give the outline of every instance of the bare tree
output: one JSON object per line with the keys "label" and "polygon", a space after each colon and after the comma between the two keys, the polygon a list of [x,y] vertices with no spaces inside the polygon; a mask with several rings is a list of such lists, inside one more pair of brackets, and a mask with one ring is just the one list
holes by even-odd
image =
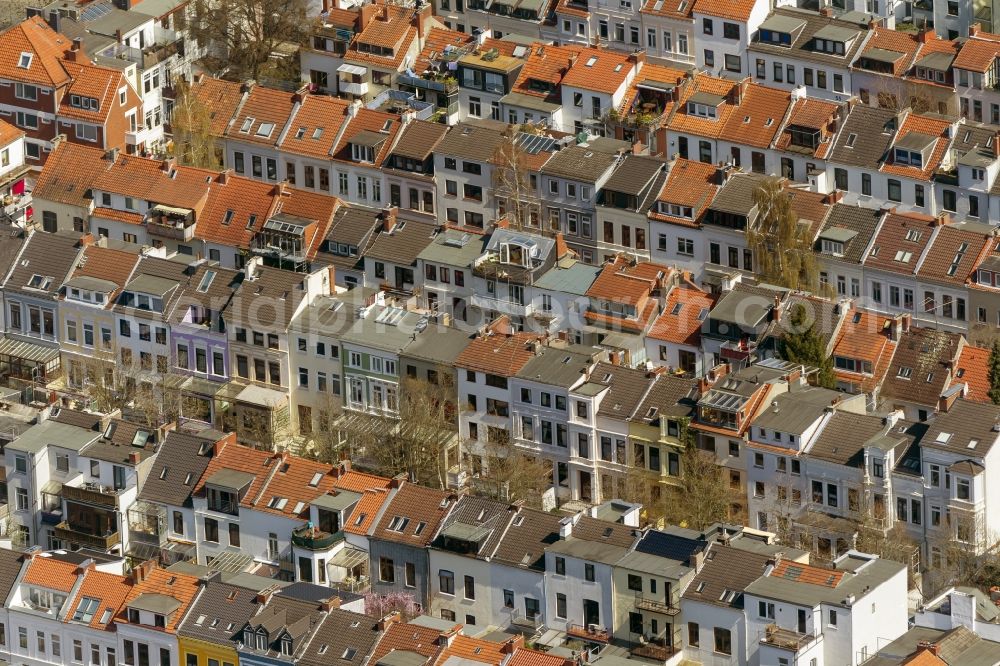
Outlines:
{"label": "bare tree", "polygon": [[212,129],[212,120],[210,111],[197,94],[180,78],[175,85],[176,97],[170,121],[173,138],[173,153],[180,164],[209,169],[219,169],[223,165]]}
{"label": "bare tree", "polygon": [[498,200],[503,202],[504,214],[511,228],[520,229],[530,222],[531,211],[538,206],[532,202],[536,195],[530,184],[530,169],[527,159],[527,154],[520,142],[520,137],[524,130],[519,125],[510,125],[504,130],[502,140],[496,147],[492,160],[494,166],[492,179],[495,196]]}
{"label": "bare tree", "polygon": [[420,379],[406,377],[400,385],[401,397],[398,414],[375,415],[348,413],[343,416],[337,426],[349,443],[352,452],[357,452],[363,461],[380,474],[391,477],[405,472],[411,481],[440,488],[446,487],[448,468],[458,460],[452,460],[452,453],[457,447],[457,429],[453,379],[450,373],[439,371],[437,384]]}
{"label": "bare tree", "polygon": [[263,77],[273,76],[281,68],[282,52],[305,43],[309,22],[306,16],[307,0],[196,0],[195,17],[190,23],[193,35],[200,45],[205,46],[211,55],[208,60],[216,59],[220,68],[225,69],[227,78],[238,80],[259,80]]}
{"label": "bare tree", "polygon": [[522,501],[526,506],[539,507],[544,492],[551,488],[553,482],[552,465],[537,457],[530,456],[518,450],[512,442],[506,430],[497,429],[492,431],[489,441],[482,444],[482,465],[474,484],[477,491],[486,496],[501,501],[509,502]]}
{"label": "bare tree", "polygon": [[748,245],[753,253],[756,275],[764,282],[796,290],[815,291],[818,286],[818,268],[808,226],[799,224],[798,218],[791,206],[791,196],[784,188],[780,179],[773,177],[764,180],[754,193],[753,199],[758,211],[757,219],[746,231]]}
{"label": "bare tree", "polygon": [[681,456],[681,476],[679,485],[671,487],[667,497],[667,507],[666,518],[668,522],[702,530],[713,523],[728,520],[735,497],[726,480],[723,470],[716,462],[713,455],[699,449],[692,444],[688,444]]}

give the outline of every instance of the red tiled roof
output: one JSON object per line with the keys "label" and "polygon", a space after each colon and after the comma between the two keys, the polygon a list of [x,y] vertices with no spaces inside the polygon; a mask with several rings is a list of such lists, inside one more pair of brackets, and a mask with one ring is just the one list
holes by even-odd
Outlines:
{"label": "red tiled roof", "polygon": [[716,176],[716,167],[710,164],[678,158],[671,166],[666,181],[657,201],[692,208],[692,215],[690,219],[661,212],[657,205],[650,209],[649,218],[657,220],[692,227],[699,227],[701,216],[710,204],[718,188],[715,182]]}
{"label": "red tiled roof", "polygon": [[22,581],[28,584],[66,593],[70,592],[76,583],[77,577],[77,565],[45,556],[35,556],[30,561],[24,574]]}
{"label": "red tiled roof", "polygon": [[994,243],[992,237],[977,230],[949,224],[940,227],[924,257],[917,274],[921,279],[960,285],[965,285],[976,266],[980,264],[985,254],[990,251]]}
{"label": "red tiled roof", "polygon": [[889,320],[883,315],[861,310],[849,312],[842,324],[840,333],[832,351],[832,355],[859,361],[866,361],[871,365],[872,371],[870,375],[837,369],[835,373],[840,380],[861,385],[862,391],[868,392],[879,386],[890,366],[897,343],[891,340],[885,328]]}
{"label": "red tiled roof", "polygon": [[528,348],[528,344],[536,340],[537,336],[527,333],[502,334],[490,331],[487,335],[473,339],[457,358],[455,362],[456,367],[508,377],[515,375],[534,354]]}
{"label": "red tiled roof", "polygon": [[[348,162],[352,161],[350,141],[361,132],[365,131],[385,134],[386,140],[382,142],[376,155],[372,166],[376,168],[381,167],[383,161],[388,154],[397,134],[403,126],[399,115],[364,108],[360,108],[354,117],[350,119],[340,141],[333,150],[333,159]],[[391,123],[388,130],[383,131],[387,123]]]}
{"label": "red tiled roof", "polygon": [[913,275],[922,253],[932,238],[935,226],[935,217],[914,213],[893,213],[886,216],[876,236],[872,242],[872,250],[864,260],[865,266],[899,274]]}
{"label": "red tiled roof", "polygon": [[441,56],[447,46],[460,48],[473,42],[474,38],[469,34],[438,27],[433,27],[427,35],[423,48],[417,57],[413,68],[414,72],[421,74],[429,68],[432,60],[440,61]]}
{"label": "red tiled roof", "polygon": [[562,85],[590,91],[602,92],[610,94],[618,90],[636,65],[624,54],[604,49],[592,48],[585,48],[580,52],[579,56],[562,79]]}
{"label": "red tiled roof", "polygon": [[900,57],[894,64],[893,76],[902,77],[909,69],[919,44],[916,34],[898,31],[882,27],[875,27],[861,55],[862,58],[866,52],[876,48],[899,53]]}
{"label": "red tiled roof", "polygon": [[[552,97],[553,101],[560,99],[559,85],[575,60],[584,49],[582,46],[570,45],[557,46],[536,44],[531,47],[531,51],[523,66],[511,91],[542,98]],[[553,91],[549,93],[532,88],[530,84],[532,80],[549,83],[553,86]]]}
{"label": "red tiled roof", "polygon": [[25,133],[24,131],[5,121],[0,120],[0,147],[6,146],[18,139],[24,137]]}
{"label": "red tiled roof", "polygon": [[129,155],[119,154],[114,163],[104,160],[102,165],[94,165],[93,188],[134,198],[197,211],[201,209],[208,195],[211,178],[217,175],[215,171],[183,166],[171,167],[168,162]]}
{"label": "red tiled roof", "polygon": [[957,364],[956,375],[951,384],[966,383],[968,388],[965,399],[976,402],[987,403],[992,403],[988,393],[990,389],[990,384],[988,376],[988,364],[991,349],[966,345],[963,349]]}
{"label": "red tiled roof", "polygon": [[896,143],[910,133],[919,133],[936,137],[931,157],[923,163],[922,168],[913,166],[895,164],[890,150],[890,159],[880,167],[880,171],[891,174],[921,180],[928,180],[940,164],[949,146],[950,121],[910,114],[904,121],[894,141]]}
{"label": "red tiled roof", "polygon": [[770,577],[786,579],[801,583],[816,585],[825,587],[836,588],[844,576],[844,572],[796,562],[787,560],[783,560],[776,565],[770,574]]}
{"label": "red tiled roof", "polygon": [[[699,74],[694,77],[693,83],[685,87],[681,94],[677,110],[667,125],[671,131],[692,134],[709,138],[717,138],[722,135],[728,121],[733,114],[736,107],[729,102],[729,97],[734,85],[732,81],[713,77],[705,74]],[[687,113],[687,100],[697,92],[703,92],[727,98],[719,105],[716,119],[705,118]],[[781,123],[779,118],[775,123]]]}
{"label": "red tiled roof", "polygon": [[733,20],[744,21],[748,20],[756,4],[756,0],[696,0],[693,11],[715,17]]}
{"label": "red tiled roof", "polygon": [[[344,57],[345,61],[367,62],[398,69],[417,35],[417,30],[412,25],[412,9],[407,7],[385,4],[378,10],[377,16],[354,37]],[[375,46],[393,49],[393,56],[389,57],[362,51],[358,48],[361,43]]]}
{"label": "red tiled roof", "polygon": [[[228,137],[242,141],[272,146],[276,144],[280,135],[292,112],[296,99],[294,94],[280,90],[254,85],[232,124],[224,134]],[[268,129],[267,124],[273,126]]]}
{"label": "red tiled roof", "polygon": [[504,644],[471,637],[463,634],[457,634],[452,640],[451,645],[444,649],[436,660],[435,664],[443,664],[452,658],[474,662],[499,666],[507,654],[503,648]]}
{"label": "red tiled roof", "polygon": [[397,650],[414,652],[429,659],[437,654],[439,650],[438,641],[440,634],[439,630],[421,625],[397,622],[388,626],[373,651],[368,663],[374,664],[390,653]]}
{"label": "red tiled roof", "polygon": [[992,67],[995,60],[1000,54],[1000,39],[993,35],[981,34],[965,40],[952,64],[953,67],[970,71],[985,73]]}
{"label": "red tiled roof", "polygon": [[[175,633],[177,626],[184,617],[188,608],[195,598],[200,588],[199,579],[194,576],[178,572],[168,571],[155,566],[145,574],[145,578],[140,582],[135,584],[123,604],[123,608],[143,594],[153,594],[167,596],[177,600],[180,604],[167,620],[166,625],[163,629],[166,633]],[[115,621],[119,623],[128,623],[127,613],[120,609]]]}
{"label": "red tiled roof", "polygon": [[517,648],[509,662],[505,666],[571,666],[577,662],[570,659],[526,648]]}
{"label": "red tiled roof", "polygon": [[[252,239],[272,213],[276,199],[277,186],[226,173],[224,178],[215,176],[203,208],[196,218],[195,236],[204,241],[244,249],[249,248]],[[249,228],[251,216],[255,216],[253,228]],[[227,215],[232,210],[232,216]]]}
{"label": "red tiled roof", "polygon": [[[127,282],[140,258],[139,254],[91,245],[85,248],[80,261],[71,277],[90,277],[109,281],[117,285],[121,290]],[[117,293],[116,289],[109,300],[113,300]]]}
{"label": "red tiled roof", "polygon": [[[0,35],[0,78],[11,80],[50,86],[60,86],[71,79],[62,64],[65,53],[71,46],[70,39],[54,31],[40,16],[34,16],[9,28]],[[22,52],[34,54],[27,69],[19,66]]]}
{"label": "red tiled roof", "polygon": [[144,222],[144,216],[139,213],[128,211],[123,211],[111,208],[103,207],[97,207],[92,211],[94,216],[110,220],[136,225],[142,225]]}
{"label": "red tiled roof", "polygon": [[700,315],[703,309],[711,309],[713,302],[711,295],[702,291],[693,285],[684,285],[672,289],[667,298],[664,311],[655,321],[647,336],[652,339],[679,344],[700,347],[702,319]]}
{"label": "red tiled roof", "polygon": [[365,490],[362,494],[343,529],[345,532],[362,535],[367,534],[378,517],[379,511],[389,498],[389,492],[384,489],[378,488]]}
{"label": "red tiled roof", "polygon": [[791,102],[791,94],[786,91],[751,83],[743,94],[739,104],[726,121],[723,128],[723,135],[729,141],[760,148],[769,148],[781,127],[783,119]]}
{"label": "red tiled roof", "polygon": [[645,14],[669,18],[684,19],[690,19],[694,9],[695,3],[691,0],[651,0],[647,0],[640,11]]}
{"label": "red tiled roof", "polygon": [[205,106],[209,114],[211,134],[215,136],[220,136],[224,135],[230,122],[235,114],[243,97],[242,84],[206,77],[191,86],[190,93]]}
{"label": "red tiled roof", "polygon": [[[83,62],[72,62],[63,60],[63,65],[73,78],[62,99],[58,111],[59,115],[87,122],[104,124],[113,109],[119,107],[118,90],[128,83],[120,71]],[[74,95],[95,99],[98,103],[98,110],[86,109],[72,106],[71,102]]]}
{"label": "red tiled roof", "polygon": [[340,127],[346,117],[348,102],[337,98],[324,95],[310,95],[305,97],[302,103],[291,122],[287,133],[281,144],[281,150],[314,158],[327,159]]}
{"label": "red tiled roof", "polygon": [[668,266],[645,261],[630,265],[628,258],[619,254],[615,259],[605,265],[586,293],[588,297],[635,305],[646,299],[657,285],[657,281],[666,278],[673,272]]}
{"label": "red tiled roof", "polygon": [[125,600],[131,592],[132,586],[130,578],[96,570],[88,570],[85,575],[77,594],[71,601],[65,618],[71,619],[83,598],[99,599],[99,604],[90,621],[89,626],[96,629],[104,629],[111,624],[114,617],[120,610]]}

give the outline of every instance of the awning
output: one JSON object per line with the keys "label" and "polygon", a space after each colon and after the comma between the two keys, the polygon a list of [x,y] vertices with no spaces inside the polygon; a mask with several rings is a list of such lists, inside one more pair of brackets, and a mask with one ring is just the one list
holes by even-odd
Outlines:
{"label": "awning", "polygon": [[47,363],[56,359],[59,357],[59,349],[54,347],[50,347],[35,343],[9,338],[2,338],[0,341],[0,357],[8,357],[40,363]]}
{"label": "awning", "polygon": [[364,551],[356,548],[348,547],[344,547],[329,560],[328,565],[332,567],[338,567],[346,569],[352,569],[355,567],[368,562],[368,554]]}
{"label": "awning", "polygon": [[368,72],[366,68],[346,63],[339,65],[337,72],[343,72],[355,75],[364,75]]}
{"label": "awning", "polygon": [[215,557],[209,565],[209,568],[216,571],[239,573],[247,570],[253,562],[253,557],[240,551],[227,550]]}
{"label": "awning", "polygon": [[249,385],[244,388],[236,398],[236,401],[250,404],[269,409],[273,409],[282,405],[287,401],[287,394],[278,391],[253,385]]}
{"label": "awning", "polygon": [[61,495],[62,489],[62,485],[59,481],[51,480],[44,484],[41,490],[41,494],[56,495]]}

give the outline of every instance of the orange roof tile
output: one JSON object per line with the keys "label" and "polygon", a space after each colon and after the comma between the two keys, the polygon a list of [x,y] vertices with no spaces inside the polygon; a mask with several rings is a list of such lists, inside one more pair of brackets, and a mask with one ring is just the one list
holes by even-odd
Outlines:
{"label": "orange roof tile", "polygon": [[639,262],[633,265],[629,265],[629,259],[623,255],[618,255],[604,266],[586,293],[587,297],[638,305],[648,297],[659,281],[667,277],[672,273],[672,269],[667,266],[650,262]]}
{"label": "orange roof tile", "polygon": [[348,470],[339,474],[335,478],[333,486],[340,490],[348,490],[354,492],[363,492],[374,489],[387,489],[391,487],[393,483],[391,479],[384,477],[355,470]]}
{"label": "orange roof tile", "polygon": [[710,204],[718,188],[716,182],[716,167],[710,164],[678,158],[672,164],[662,190],[656,201],[692,208],[692,217],[688,218],[663,212],[656,206],[650,209],[649,218],[684,226],[697,227],[705,210]]}
{"label": "orange roof tile", "polygon": [[397,650],[414,652],[429,659],[437,654],[439,650],[438,641],[440,634],[439,630],[415,624],[403,623],[396,622],[388,626],[373,651],[369,659],[369,663],[374,664],[390,653]]}
{"label": "orange roof tile", "polygon": [[499,666],[505,657],[504,644],[471,637],[459,633],[452,640],[451,645],[442,650],[434,664],[442,664],[453,657],[495,666]]}
{"label": "orange roof tile", "polygon": [[738,106],[724,124],[723,134],[728,141],[761,148],[769,148],[782,125],[782,121],[791,103],[791,94],[786,91],[751,83],[746,89]]}
{"label": "orange roof tile", "polygon": [[864,260],[865,266],[899,274],[913,274],[922,253],[930,241],[934,231],[936,219],[932,216],[915,213],[892,213],[886,215],[872,243],[872,250]]}
{"label": "orange roof tile", "polygon": [[243,96],[242,84],[206,77],[192,84],[190,91],[206,108],[209,114],[211,134],[215,136],[220,136],[224,135],[239,106]]}
{"label": "orange roof tile", "polygon": [[966,383],[969,388],[965,396],[967,400],[984,403],[993,403],[989,396],[990,384],[988,376],[988,364],[991,349],[966,345],[957,363],[956,374],[952,384]]}
{"label": "orange roof tile", "polygon": [[685,19],[689,19],[693,12],[695,3],[691,0],[651,0],[647,0],[640,11],[645,14],[669,18]]}
{"label": "orange roof tile", "polygon": [[100,166],[94,165],[93,189],[122,195],[175,207],[200,210],[208,196],[211,178],[217,175],[215,171],[183,166],[171,167],[169,162],[130,155],[119,154],[113,163],[105,159]]}
{"label": "orange roof tile", "polygon": [[945,666],[949,663],[929,649],[918,647],[918,652],[913,656],[900,663],[904,666]]}
{"label": "orange roof tile", "polygon": [[93,614],[88,626],[97,629],[104,629],[109,626],[131,592],[132,584],[130,577],[116,575],[96,570],[88,570],[85,575],[77,594],[71,602],[66,617],[67,621],[71,620],[82,599],[87,598],[99,600],[99,604]]}
{"label": "orange roof tile", "polygon": [[733,20],[743,21],[747,21],[756,4],[756,0],[696,0],[693,11],[715,17]]}
{"label": "orange roof tile", "polygon": [[869,363],[871,367],[871,373],[851,372],[839,369],[834,372],[840,380],[861,385],[862,390],[866,392],[873,390],[880,385],[891,363],[897,343],[891,340],[887,332],[888,319],[883,315],[861,310],[857,310],[849,313],[843,322],[839,336],[833,347],[832,355]]}
{"label": "orange roof tile", "polygon": [[[820,135],[818,144],[813,152],[813,156],[819,159],[824,159],[833,145],[832,139],[836,126],[836,120],[839,107],[836,103],[813,99],[800,99],[793,102],[793,106],[783,130],[775,145],[778,150],[785,150],[790,146],[791,142],[790,128],[794,126],[818,130]],[[803,150],[800,146],[795,150]]]}
{"label": "orange roof tile", "polygon": [[139,213],[128,211],[123,211],[111,208],[103,207],[97,207],[92,211],[94,216],[110,220],[136,225],[142,225],[144,222],[144,216]]}
{"label": "orange roof tile", "polygon": [[22,579],[25,583],[65,593],[69,593],[77,582],[77,565],[45,556],[35,556],[30,561]]}
{"label": "orange roof tile", "polygon": [[[656,82],[670,85],[679,86],[686,76],[686,72],[683,70],[656,64],[646,64],[633,80],[619,109],[626,114],[633,110],[633,104],[639,96],[639,86],[645,82]],[[673,97],[668,97],[668,101],[664,105],[662,112],[666,116],[674,107]]]}
{"label": "orange roof tile", "polygon": [[92,245],[86,247],[72,277],[90,277],[109,281],[117,285],[118,289],[113,292],[108,300],[107,307],[111,307],[117,294],[126,284],[140,258],[139,254]]}
{"label": "orange roof tile", "polygon": [[570,659],[525,648],[518,648],[514,653],[511,659],[507,662],[506,666],[571,666],[576,662]]}
{"label": "orange roof tile", "polygon": [[[68,82],[70,78],[62,63],[65,53],[71,46],[71,41],[66,37],[56,32],[39,16],[34,16],[9,28],[0,35],[0,78],[17,81],[52,86],[60,86]],[[22,52],[34,54],[27,68],[19,66]]]}
{"label": "orange roof tile", "polygon": [[16,140],[25,136],[25,132],[13,125],[0,119],[0,147],[5,147]]}
{"label": "orange roof tile", "polygon": [[184,617],[188,608],[196,596],[200,588],[199,578],[187,574],[165,570],[158,567],[153,560],[146,565],[153,565],[141,581],[133,585],[116,617],[116,622],[123,623],[128,623],[128,617],[123,608],[143,594],[157,594],[171,597],[177,600],[180,604],[167,620],[166,625],[162,630],[167,633],[175,633],[177,626]]}
{"label": "orange roof tile", "polygon": [[[386,140],[382,142],[372,166],[381,167],[383,161],[388,155],[396,136],[403,126],[399,115],[363,108],[359,108],[355,116],[349,120],[340,141],[333,150],[333,159],[352,163],[350,141],[361,132],[365,131],[385,134]],[[388,123],[389,130],[383,130]]]}
{"label": "orange roof tile", "polygon": [[249,473],[255,477],[239,504],[244,507],[288,517],[303,517],[310,502],[334,489],[335,477],[332,473],[334,466],[282,453],[275,454],[236,444],[229,444],[216,453],[192,492],[200,493],[211,476],[221,470],[235,470]]}
{"label": "orange roof tile", "polygon": [[515,375],[533,355],[526,345],[536,340],[536,336],[526,333],[516,333],[508,335],[500,333],[490,333],[485,336],[475,338],[462,352],[455,361],[455,367],[508,377]]}
{"label": "orange roof tile", "polygon": [[[559,85],[575,60],[585,47],[572,45],[556,46],[534,44],[511,91],[542,98],[550,97],[554,102],[560,98]],[[545,89],[537,83],[549,84],[549,89]]]}
{"label": "orange roof tile", "polygon": [[[203,208],[196,218],[195,236],[204,241],[244,249],[249,248],[251,240],[272,213],[276,200],[277,186],[226,173],[225,177],[215,176]],[[251,226],[251,217],[255,218]]]}
{"label": "orange roof tile", "polygon": [[97,165],[101,164],[105,154],[103,150],[66,141],[60,143],[50,154],[36,181],[33,193],[34,198],[53,201],[79,207],[88,207],[90,203],[88,193],[94,179],[94,171]]}
{"label": "orange roof tile", "polygon": [[585,8],[578,6],[574,6],[570,5],[569,0],[558,0],[554,10],[557,15],[566,16],[572,16],[580,18],[589,18],[590,12]]}
{"label": "orange roof tile", "polygon": [[386,489],[377,488],[365,490],[343,528],[345,532],[363,535],[368,533],[378,516],[380,510],[389,498],[389,493]]}
{"label": "orange roof tile", "polygon": [[903,32],[877,26],[871,33],[870,37],[861,56],[873,49],[877,48],[901,54],[900,58],[894,63],[893,76],[902,77],[909,69],[912,63],[919,44],[915,33]]}
{"label": "orange roof tile", "polygon": [[667,342],[700,347],[701,326],[703,318],[699,315],[713,306],[712,296],[692,285],[684,285],[671,290],[668,296],[664,311],[655,321],[646,337]]}
{"label": "orange roof tile", "polygon": [[965,40],[952,64],[953,67],[970,71],[985,73],[992,67],[995,60],[1000,54],[1000,40],[992,35],[985,37],[982,33],[975,37]]}
{"label": "orange roof tile", "polygon": [[[73,78],[62,99],[58,111],[60,115],[79,120],[103,124],[110,115],[112,110],[120,107],[118,100],[118,90],[128,83],[121,71],[86,63],[63,61],[63,65]],[[74,95],[95,99],[98,103],[98,110],[72,106],[71,102]]]}
{"label": "orange roof tile", "polygon": [[[398,69],[417,35],[417,30],[412,25],[412,8],[387,4],[381,7],[376,17],[365,26],[353,38],[344,56],[345,61],[368,62]],[[392,57],[359,50],[360,44],[394,49]]]}
{"label": "orange roof tile", "polygon": [[314,259],[324,240],[340,202],[339,198],[316,192],[287,187],[280,198],[276,211],[314,222],[306,226],[303,242],[307,259]]}
{"label": "orange roof tile", "polygon": [[426,36],[423,48],[417,57],[413,68],[414,72],[421,74],[431,67],[431,60],[439,62],[447,46],[460,48],[473,42],[474,38],[469,34],[438,27],[433,27]]}
{"label": "orange roof tile", "polygon": [[[722,134],[727,122],[736,107],[730,103],[729,97],[734,85],[733,81],[717,78],[704,74],[698,74],[689,85],[682,90],[680,99],[675,113],[668,123],[669,129],[676,132],[687,133],[710,138],[717,138]],[[704,92],[726,98],[719,106],[716,119],[705,118],[688,113],[687,104],[688,99],[697,92]]]}
{"label": "orange roof tile", "polygon": [[770,574],[770,577],[783,578],[797,582],[833,588],[837,587],[844,576],[844,572],[800,563],[787,560],[783,560],[776,565]]}
{"label": "orange roof tile", "polygon": [[928,180],[940,164],[949,146],[950,121],[918,115],[910,113],[904,121],[894,140],[894,144],[910,133],[919,133],[936,137],[931,157],[923,163],[922,168],[913,166],[895,164],[891,149],[889,160],[881,165],[880,171],[887,173],[919,180]]}
{"label": "orange roof tile", "polygon": [[283,129],[290,117],[297,97],[292,93],[254,85],[231,125],[225,133],[225,136],[242,141],[272,146],[276,144]]}
{"label": "orange roof tile", "polygon": [[627,55],[605,49],[591,48],[585,48],[580,52],[579,56],[562,79],[562,86],[570,86],[590,91],[602,92],[610,94],[618,90],[636,66]]}
{"label": "orange roof tile", "polygon": [[348,102],[341,99],[324,95],[307,95],[289,125],[289,130],[280,145],[284,151],[316,158],[326,159],[333,146],[342,119],[346,117]]}

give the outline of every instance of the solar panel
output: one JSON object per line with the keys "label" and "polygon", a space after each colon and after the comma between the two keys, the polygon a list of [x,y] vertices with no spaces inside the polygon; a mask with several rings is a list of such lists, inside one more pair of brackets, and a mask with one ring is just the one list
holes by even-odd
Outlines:
{"label": "solar panel", "polygon": [[112,6],[109,4],[100,3],[100,4],[95,3],[85,8],[81,14],[81,19],[83,22],[96,20],[106,15],[112,11]]}

